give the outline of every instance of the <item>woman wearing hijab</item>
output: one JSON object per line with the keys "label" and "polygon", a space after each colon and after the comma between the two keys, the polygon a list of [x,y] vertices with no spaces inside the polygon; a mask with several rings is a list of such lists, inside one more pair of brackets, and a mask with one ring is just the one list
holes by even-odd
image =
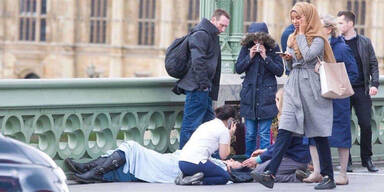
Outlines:
{"label": "woman wearing hijab", "polygon": [[286,54],[281,56],[285,59],[291,72],[284,87],[284,100],[277,138],[275,152],[270,162],[263,173],[251,172],[254,179],[269,188],[273,188],[275,175],[283,157],[286,152],[293,135],[303,135],[307,137],[312,138],[316,141],[316,147],[319,153],[319,158],[323,180],[315,186],[315,189],[332,189],[336,187],[334,180],[331,155],[327,137],[331,136],[332,130],[333,111],[332,100],[321,97],[320,80],[319,75],[313,71],[319,58],[327,62],[336,62],[327,37],[323,35],[322,30],[323,26],[317,11],[314,5],[304,2],[295,3],[295,5],[290,12],[290,17],[295,28],[295,32],[289,36]]}
{"label": "woman wearing hijab", "polygon": [[[351,119],[350,98],[345,98],[343,99],[333,99],[333,121],[332,136],[328,138],[330,147],[334,147],[338,148],[340,167],[340,174],[335,179],[336,185],[344,185],[348,184],[347,169],[349,150],[351,146],[351,136],[350,123]],[[335,56],[337,62],[344,62],[351,83],[355,82],[358,77],[358,69],[357,64],[353,56],[353,53],[349,46],[345,43],[342,37],[338,35],[337,24],[334,17],[327,15],[322,18],[324,35],[329,36],[329,41]],[[310,151],[314,167],[314,172],[307,178],[302,181],[309,183],[321,181],[320,169],[318,153],[314,144],[313,140],[311,140]]]}

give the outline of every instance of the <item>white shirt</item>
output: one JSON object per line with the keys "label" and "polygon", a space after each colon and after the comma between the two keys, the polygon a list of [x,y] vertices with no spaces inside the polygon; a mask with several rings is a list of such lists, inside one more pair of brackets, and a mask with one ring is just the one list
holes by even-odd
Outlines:
{"label": "white shirt", "polygon": [[189,140],[185,145],[182,150],[180,156],[179,161],[183,161],[190,162],[195,164],[199,164],[201,162],[205,163],[215,151],[217,151],[219,147],[219,144],[230,144],[230,137],[229,130],[221,120],[216,118],[203,124],[198,127]]}

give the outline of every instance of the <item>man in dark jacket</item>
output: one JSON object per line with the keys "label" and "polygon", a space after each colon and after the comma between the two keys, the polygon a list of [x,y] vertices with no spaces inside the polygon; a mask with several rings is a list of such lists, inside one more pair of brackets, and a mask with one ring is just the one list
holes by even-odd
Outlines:
{"label": "man in dark jacket", "polygon": [[203,18],[197,26],[192,29],[192,33],[189,39],[189,46],[191,54],[191,67],[187,73],[177,84],[177,88],[182,90],[186,95],[183,120],[180,135],[180,144],[179,148],[182,149],[193,133],[199,125],[207,121],[212,120],[215,116],[212,107],[212,100],[217,100],[219,88],[221,68],[221,53],[219,41],[219,34],[225,31],[230,21],[230,17],[228,13],[220,8],[214,11],[211,21]]}
{"label": "man in dark jacket", "polygon": [[[358,65],[358,71],[359,75],[357,80],[352,85],[355,93],[351,98],[351,104],[355,109],[356,114],[361,133],[360,154],[363,166],[367,168],[369,172],[377,172],[378,170],[373,164],[371,160],[372,152],[372,146],[371,142],[372,138],[371,121],[371,111],[372,103],[371,96],[377,95],[379,83],[379,77],[378,62],[370,39],[362,35],[356,33],[354,28],[355,20],[355,16],[353,12],[349,11],[340,11],[337,16],[338,27],[346,42],[351,48],[356,61]],[[349,172],[352,171],[349,165]],[[349,164],[351,166],[351,157]]]}
{"label": "man in dark jacket", "polygon": [[[308,163],[312,160],[309,151],[308,138],[298,137],[293,137],[287,151],[284,157],[276,175],[275,182],[301,182],[306,176],[297,175],[297,170],[301,170],[302,173],[306,171]],[[264,172],[265,167],[268,165],[273,153],[274,153],[275,145],[272,145],[266,149],[259,149],[252,153],[252,157],[248,159],[243,162],[243,166],[251,167],[258,166],[251,172],[256,172],[260,173]]]}

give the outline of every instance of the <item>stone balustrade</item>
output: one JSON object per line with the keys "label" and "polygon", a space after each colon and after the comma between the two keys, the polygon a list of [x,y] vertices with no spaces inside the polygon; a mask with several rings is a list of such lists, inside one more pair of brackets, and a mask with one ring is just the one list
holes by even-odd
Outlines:
{"label": "stone balustrade", "polygon": [[[61,166],[65,158],[83,159],[87,160],[96,158],[107,150],[114,149],[125,140],[134,140],[146,147],[162,153],[175,151],[178,147],[178,139],[182,121],[184,97],[176,95],[171,92],[175,80],[170,78],[133,78],[129,79],[71,79],[49,80],[45,79],[35,80],[0,80],[0,131],[3,135],[15,138],[34,146],[48,154]],[[375,160],[384,160],[384,90],[380,88],[379,94],[373,98],[372,117],[372,129],[373,135],[372,140]],[[223,104],[227,101],[238,101],[238,92],[240,85],[238,76],[233,76],[238,80],[228,81],[229,76],[222,76],[226,79],[222,83],[218,105]],[[356,116],[353,114],[351,126],[353,146],[352,153],[355,160],[359,160],[359,130]],[[381,86],[384,82],[384,78],[380,78]],[[333,152],[334,156],[337,161],[337,153]]]}

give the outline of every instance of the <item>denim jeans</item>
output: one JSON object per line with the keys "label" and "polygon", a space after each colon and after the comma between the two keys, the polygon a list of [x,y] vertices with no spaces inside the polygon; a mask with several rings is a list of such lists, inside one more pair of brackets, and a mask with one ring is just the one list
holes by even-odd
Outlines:
{"label": "denim jeans", "polygon": [[184,161],[179,161],[179,167],[184,176],[190,176],[194,174],[199,172],[203,172],[204,175],[203,182],[204,185],[222,185],[227,183],[230,178],[228,172],[223,169],[209,160],[208,160],[204,163],[200,162],[199,164],[196,164]]}
{"label": "denim jeans", "polygon": [[[247,119],[245,120],[246,134],[246,155],[249,157],[252,153],[252,152],[258,148],[263,149],[264,149],[270,146],[270,128],[272,123],[272,119],[262,120],[253,120]],[[259,147],[256,146],[257,140],[258,135],[259,137]]]}
{"label": "denim jeans", "polygon": [[184,106],[184,111],[182,124],[180,134],[180,142],[179,149],[182,149],[198,126],[199,126],[203,123],[208,121],[214,119],[215,117],[212,107],[212,100],[209,96],[209,91],[186,91],[186,100]]}

